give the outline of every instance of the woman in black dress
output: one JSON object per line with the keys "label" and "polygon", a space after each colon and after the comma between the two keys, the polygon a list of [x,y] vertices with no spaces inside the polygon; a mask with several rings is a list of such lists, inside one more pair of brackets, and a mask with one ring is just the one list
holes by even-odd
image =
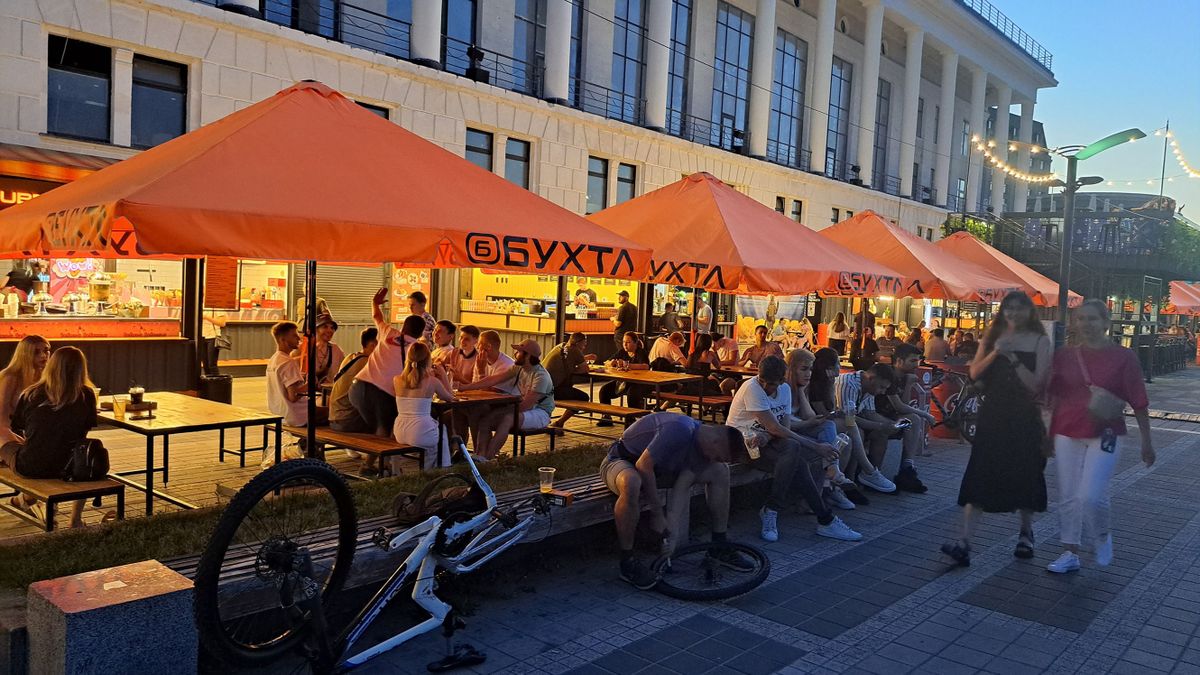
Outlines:
{"label": "woman in black dress", "polygon": [[1019,511],[1021,521],[1020,536],[1013,555],[1022,558],[1033,557],[1032,513],[1045,511],[1047,500],[1043,471],[1046,462],[1042,452],[1045,430],[1038,403],[1048,379],[1052,355],[1051,343],[1035,313],[1032,301],[1023,292],[1013,292],[1004,297],[995,321],[984,338],[970,368],[971,378],[983,386],[984,398],[980,406],[976,436],[968,465],[961,484],[958,502],[963,508],[963,528],[960,540],[942,545],[942,551],[964,567],[970,564],[970,541],[979,512],[997,513]]}

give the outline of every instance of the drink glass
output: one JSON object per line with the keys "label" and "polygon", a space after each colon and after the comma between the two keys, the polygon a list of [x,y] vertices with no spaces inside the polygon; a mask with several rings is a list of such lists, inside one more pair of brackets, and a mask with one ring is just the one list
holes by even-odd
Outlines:
{"label": "drink glass", "polygon": [[553,489],[553,482],[556,469],[553,467],[542,467],[538,468],[540,493],[550,493]]}
{"label": "drink glass", "polygon": [[126,415],[127,399],[119,397],[114,397],[113,402],[113,408],[114,418],[117,420],[124,420]]}

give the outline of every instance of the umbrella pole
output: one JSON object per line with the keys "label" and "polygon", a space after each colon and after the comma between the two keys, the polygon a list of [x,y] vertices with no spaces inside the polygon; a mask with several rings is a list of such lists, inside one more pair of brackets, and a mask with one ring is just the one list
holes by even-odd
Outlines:
{"label": "umbrella pole", "polygon": [[317,319],[316,314],[316,280],[317,264],[315,260],[307,260],[306,265],[305,303],[306,307],[304,332],[308,335],[306,342],[307,347],[306,354],[302,356],[307,360],[307,394],[307,412],[306,455],[310,457],[316,457],[316,411],[317,381],[315,375],[317,366],[316,361],[316,351],[315,332]]}
{"label": "umbrella pole", "polygon": [[697,288],[693,288],[693,293],[691,305],[690,337],[689,348],[689,352],[694,351],[698,334],[697,325],[697,307],[699,300],[701,291]]}

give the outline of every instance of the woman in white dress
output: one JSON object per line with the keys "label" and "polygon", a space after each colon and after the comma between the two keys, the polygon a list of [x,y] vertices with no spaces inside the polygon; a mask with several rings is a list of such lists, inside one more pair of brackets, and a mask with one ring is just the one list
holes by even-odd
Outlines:
{"label": "woman in white dress", "polygon": [[[443,366],[433,364],[429,348],[423,343],[417,342],[408,347],[404,369],[401,374],[394,377],[393,384],[396,397],[397,413],[393,428],[393,435],[398,443],[425,448],[423,469],[450,465],[447,434],[443,434],[441,447],[438,448],[438,422],[431,415],[432,399],[435,395],[446,401],[454,400],[447,374]],[[397,463],[400,458],[393,458],[392,474],[399,473]]]}

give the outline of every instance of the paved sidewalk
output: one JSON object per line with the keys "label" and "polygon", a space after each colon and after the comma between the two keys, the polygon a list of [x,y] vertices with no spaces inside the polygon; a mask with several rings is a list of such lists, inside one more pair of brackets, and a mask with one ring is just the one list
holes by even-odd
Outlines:
{"label": "paved sidewalk", "polygon": [[[983,518],[970,569],[951,568],[937,547],[955,534],[960,513],[955,499],[969,449],[964,443],[938,442],[932,457],[918,459],[918,468],[930,491],[925,495],[873,495],[870,506],[840,515],[866,536],[860,544],[844,544],[815,536],[812,516],[782,514],[780,542],[764,545],[773,563],[768,582],[748,595],[723,603],[688,603],[634,590],[617,579],[615,547],[596,546],[594,555],[560,550],[510,589],[489,588],[475,596],[464,639],[490,655],[477,672],[532,673],[880,673],[1139,673],[1200,671],[1200,424],[1154,419],[1159,461],[1151,470],[1140,464],[1136,442],[1123,441],[1113,488],[1115,563],[1100,569],[1085,555],[1083,570],[1069,575],[1050,575],[1044,566],[1058,554],[1054,460],[1046,468],[1051,508],[1036,520],[1037,556],[1028,562],[1013,558],[1017,517],[1004,515]],[[1154,409],[1200,414],[1200,368],[1157,378],[1150,391]],[[424,664],[441,656],[442,637],[430,634],[369,664],[368,673],[424,672]],[[757,543],[757,516],[745,507],[734,513],[730,536]],[[396,632],[407,625],[392,615],[376,633]]]}

